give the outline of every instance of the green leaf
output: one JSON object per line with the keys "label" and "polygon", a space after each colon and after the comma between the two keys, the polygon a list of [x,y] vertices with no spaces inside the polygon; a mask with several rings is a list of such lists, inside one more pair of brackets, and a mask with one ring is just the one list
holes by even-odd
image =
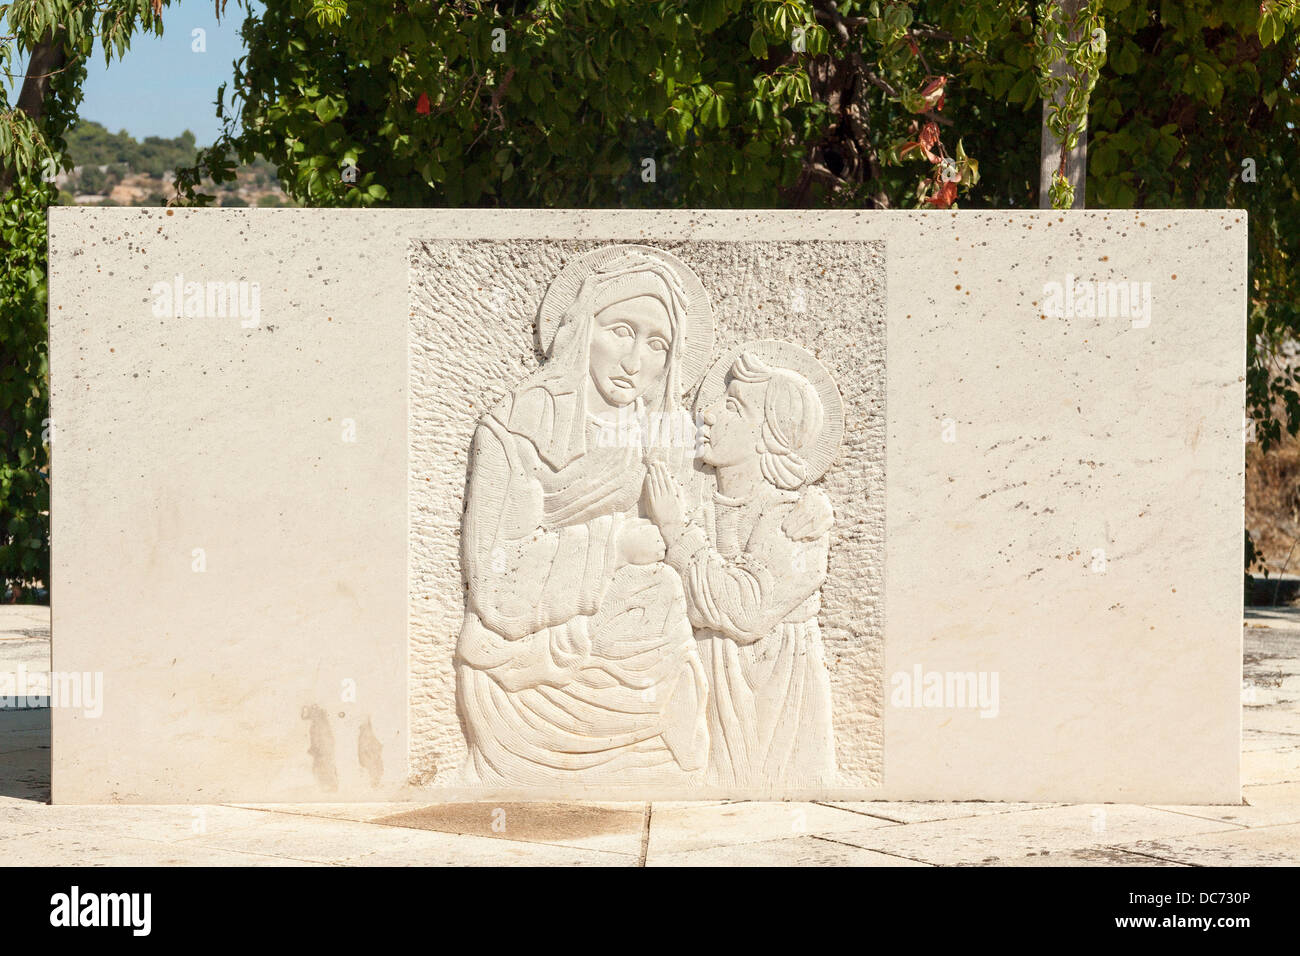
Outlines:
{"label": "green leaf", "polygon": [[322,122],[329,123],[343,112],[345,105],[342,101],[331,97],[323,97],[315,104],[315,112]]}
{"label": "green leaf", "polygon": [[676,129],[679,141],[684,142],[686,138],[693,126],[694,119],[690,111],[681,108],[676,115]]}

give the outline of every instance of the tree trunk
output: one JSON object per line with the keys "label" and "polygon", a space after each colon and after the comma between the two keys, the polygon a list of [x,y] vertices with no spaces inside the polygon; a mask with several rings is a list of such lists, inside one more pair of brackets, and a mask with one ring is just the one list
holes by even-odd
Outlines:
{"label": "tree trunk", "polygon": [[[16,105],[17,110],[24,113],[34,121],[38,121],[44,116],[46,100],[54,74],[67,65],[67,53],[63,35],[47,34],[31,51],[26,75]],[[7,193],[18,171],[12,166],[7,165],[0,169],[0,195]]]}

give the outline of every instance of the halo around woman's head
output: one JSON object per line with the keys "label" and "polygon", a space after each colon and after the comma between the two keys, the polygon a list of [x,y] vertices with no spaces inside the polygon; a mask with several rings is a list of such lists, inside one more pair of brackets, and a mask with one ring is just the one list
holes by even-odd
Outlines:
{"label": "halo around woman's head", "polygon": [[702,377],[713,348],[714,330],[712,311],[708,295],[697,275],[677,257],[660,249],[636,244],[616,244],[598,248],[582,255],[567,264],[549,286],[539,308],[537,320],[538,345],[544,354],[548,353],[565,313],[574,302],[587,276],[631,253],[641,254],[659,261],[677,277],[686,298],[686,320],[681,346],[680,383],[684,394]]}
{"label": "halo around woman's head", "polygon": [[843,402],[837,385],[828,371],[810,352],[800,346],[785,341],[765,339],[748,342],[725,352],[708,371],[698,390],[694,407],[697,418],[701,410],[712,404],[725,391],[727,375],[741,352],[752,354],[767,364],[799,373],[814,387],[822,401],[824,413],[823,424],[815,446],[807,453],[808,470],[806,484],[811,484],[822,477],[838,457],[844,430]]}

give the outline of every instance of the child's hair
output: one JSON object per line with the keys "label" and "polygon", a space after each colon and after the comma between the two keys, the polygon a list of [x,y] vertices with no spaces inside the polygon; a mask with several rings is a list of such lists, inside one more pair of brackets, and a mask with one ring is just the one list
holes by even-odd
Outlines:
{"label": "child's hair", "polygon": [[791,370],[772,366],[750,352],[742,352],[732,365],[727,378],[748,384],[765,383],[762,435],[763,449],[760,459],[761,473],[767,481],[781,489],[797,490],[807,481],[808,467],[805,453],[818,439],[823,425],[824,407],[817,390],[801,375]]}

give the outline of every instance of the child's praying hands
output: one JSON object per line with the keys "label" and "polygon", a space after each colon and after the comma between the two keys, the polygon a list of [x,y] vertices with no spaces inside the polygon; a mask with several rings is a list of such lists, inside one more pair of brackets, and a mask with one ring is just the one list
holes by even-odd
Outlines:
{"label": "child's praying hands", "polygon": [[685,520],[680,487],[664,462],[652,461],[648,467],[644,487],[647,514],[658,527],[666,545],[670,547],[684,530]]}

